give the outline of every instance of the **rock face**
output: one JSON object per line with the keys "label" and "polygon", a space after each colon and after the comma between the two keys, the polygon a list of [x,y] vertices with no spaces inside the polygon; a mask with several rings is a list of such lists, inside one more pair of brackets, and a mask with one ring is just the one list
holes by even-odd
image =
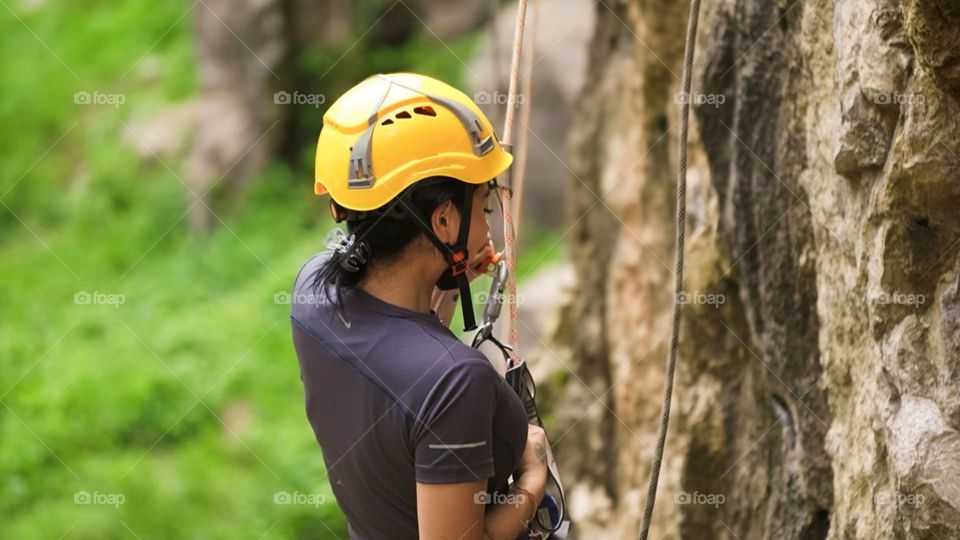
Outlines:
{"label": "rock face", "polygon": [[[946,0],[705,0],[701,15],[692,102],[684,316],[672,421],[652,533],[653,538],[917,538],[960,538],[960,132],[960,5]],[[564,312],[553,344],[573,369],[552,431],[582,537],[635,538],[657,429],[672,304],[673,220],[681,64],[687,2],[624,0],[598,3],[586,85],[571,136],[573,227],[568,235],[579,287]]]}

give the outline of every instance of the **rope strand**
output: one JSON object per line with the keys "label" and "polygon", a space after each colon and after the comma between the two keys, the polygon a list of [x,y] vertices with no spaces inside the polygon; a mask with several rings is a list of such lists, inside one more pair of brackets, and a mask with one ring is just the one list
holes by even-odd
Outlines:
{"label": "rope strand", "polygon": [[686,35],[682,85],[683,99],[681,106],[681,129],[679,137],[679,161],[677,183],[677,198],[675,240],[675,261],[674,300],[672,324],[672,334],[666,368],[663,400],[657,445],[651,467],[646,503],[640,529],[640,540],[646,540],[649,532],[655,501],[666,436],[668,429],[681,318],[681,304],[678,299],[682,291],[684,256],[686,197],[687,149],[692,66],[700,5],[700,0],[692,0],[690,9]]}
{"label": "rope strand", "polygon": [[529,124],[532,111],[532,74],[536,52],[536,36],[539,13],[537,0],[530,0],[530,17],[529,44],[523,55],[524,61],[521,86],[522,108],[520,112],[520,119],[521,129],[517,137],[515,171],[513,176],[514,204],[514,219],[516,235],[515,241],[519,244],[521,231],[523,191],[528,153],[527,151],[529,139]]}
{"label": "rope strand", "polygon": [[[513,218],[512,185],[502,191],[503,199],[503,213],[505,244],[505,256],[507,261],[508,271],[507,285],[508,295],[507,301],[509,308],[508,328],[512,350],[511,357],[514,364],[519,363],[519,332],[517,326],[518,314],[516,284],[516,238]],[[517,104],[517,91],[526,14],[527,0],[519,0],[513,46],[504,130],[503,144],[510,145],[513,138],[514,123]]]}

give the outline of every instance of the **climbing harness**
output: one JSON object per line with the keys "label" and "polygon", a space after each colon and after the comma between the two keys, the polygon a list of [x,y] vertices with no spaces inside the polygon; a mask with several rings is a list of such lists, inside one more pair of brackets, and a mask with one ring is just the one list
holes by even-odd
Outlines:
{"label": "climbing harness", "polygon": [[[677,300],[681,296],[683,279],[686,199],[687,146],[690,99],[683,99],[681,105],[681,129],[679,137],[679,158],[676,201],[674,298],[671,339],[666,367],[663,400],[657,444],[651,466],[646,504],[641,522],[639,538],[643,540],[647,539],[654,507],[659,476],[669,421],[680,327],[682,303]],[[692,0],[690,8],[686,34],[682,86],[683,97],[689,98],[691,89],[692,67],[700,5],[700,0]]]}
{"label": "climbing harness", "polygon": [[[501,310],[504,299],[504,290],[508,275],[507,261],[501,260],[497,263],[490,287],[480,325],[472,341],[472,346],[478,349],[485,343],[492,343],[501,353],[506,366],[505,379],[524,404],[529,423],[535,424],[542,428],[543,423],[536,404],[536,386],[525,361],[515,362],[512,348],[498,340],[493,334],[493,329]],[[543,538],[569,539],[571,524],[567,518],[565,494],[560,480],[558,467],[548,443],[546,448],[548,471],[548,487],[535,515],[535,522],[526,533],[526,539]]]}

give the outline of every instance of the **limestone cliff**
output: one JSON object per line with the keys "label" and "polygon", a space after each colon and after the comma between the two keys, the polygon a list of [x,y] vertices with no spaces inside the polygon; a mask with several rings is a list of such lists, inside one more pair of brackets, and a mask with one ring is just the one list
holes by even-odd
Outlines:
{"label": "limestone cliff", "polygon": [[[675,406],[654,522],[653,538],[960,538],[960,46],[960,5],[949,0],[704,0],[695,66],[688,203],[687,279]],[[552,431],[571,490],[572,507],[583,537],[635,538],[656,431],[672,303],[672,244],[681,62],[687,3],[668,0],[623,0],[598,2],[589,71],[570,137],[572,180],[569,241],[579,287],[564,311],[554,342],[572,372],[564,388],[566,400]]]}

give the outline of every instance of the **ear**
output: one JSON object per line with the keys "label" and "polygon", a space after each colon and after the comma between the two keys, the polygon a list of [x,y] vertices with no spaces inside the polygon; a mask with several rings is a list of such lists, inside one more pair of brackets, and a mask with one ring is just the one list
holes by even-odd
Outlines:
{"label": "ear", "polygon": [[431,226],[434,232],[442,242],[449,244],[454,243],[459,235],[460,215],[452,201],[446,201],[435,209],[431,218]]}

